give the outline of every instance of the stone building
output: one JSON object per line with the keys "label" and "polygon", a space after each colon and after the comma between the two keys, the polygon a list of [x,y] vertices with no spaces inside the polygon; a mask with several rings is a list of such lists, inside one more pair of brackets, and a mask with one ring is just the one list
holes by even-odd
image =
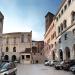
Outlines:
{"label": "stone building", "polygon": [[0,11],[0,59],[1,61],[2,53],[2,39],[3,27],[3,23],[4,17],[2,13]]}
{"label": "stone building", "polygon": [[32,41],[32,62],[33,64],[42,63],[44,62],[44,53],[43,55],[42,51],[44,47],[44,41]]}
{"label": "stone building", "polygon": [[[45,57],[49,60],[55,60],[55,56],[56,46],[55,48],[56,44],[56,30],[54,16],[55,18],[54,14],[53,14],[49,12],[48,12],[46,16],[45,17],[45,27],[47,28],[44,28],[48,30],[45,30],[44,41],[44,51]],[[47,25],[48,23],[48,27]],[[50,15],[51,15],[51,16],[50,17]]]}
{"label": "stone building", "polygon": [[[56,50],[54,51],[52,56],[53,56],[54,59],[54,56],[56,60],[60,61],[64,60],[68,60],[75,59],[75,0],[63,0],[60,7],[58,11],[54,17],[53,20],[51,16],[51,18],[52,20],[49,20],[50,22],[48,29],[46,28],[45,31],[46,29],[44,38],[45,46],[44,44],[45,48],[44,46],[45,55],[49,60],[51,58],[50,54],[52,54],[51,52],[52,50],[50,45],[49,47],[49,43],[55,43],[54,49]],[[49,36],[50,38],[53,31],[54,33],[55,32],[56,30],[56,37],[53,42],[52,38],[50,41]],[[54,28],[56,29],[52,29],[52,31],[51,30],[50,28],[53,22],[54,22]],[[49,19],[47,16],[50,14],[48,13],[46,17],[44,17]],[[46,18],[46,22],[48,22],[47,25],[49,23]],[[45,23],[45,27],[47,26]],[[53,48],[53,45],[52,46]]]}
{"label": "stone building", "polygon": [[31,55],[32,41],[32,32],[16,32],[12,33],[7,33],[2,35],[2,52],[4,53],[3,58],[3,60],[9,61],[7,60],[12,61],[16,61],[17,60],[21,62],[19,63],[31,63]]}
{"label": "stone building", "polygon": [[57,41],[57,48],[56,46],[57,50],[57,56],[58,54],[57,59],[58,60],[66,60],[75,59],[75,0],[64,0],[61,5],[59,10],[58,11],[56,15],[56,32],[57,36],[56,39],[57,37],[56,43]]}

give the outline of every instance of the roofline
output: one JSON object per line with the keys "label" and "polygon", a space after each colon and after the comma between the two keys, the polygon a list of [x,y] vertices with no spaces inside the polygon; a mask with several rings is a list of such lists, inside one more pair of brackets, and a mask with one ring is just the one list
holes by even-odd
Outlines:
{"label": "roofline", "polygon": [[32,31],[28,32],[13,32],[7,33],[3,33],[3,35],[15,34],[27,33],[30,33]]}
{"label": "roofline", "polygon": [[66,1],[67,0],[63,0],[55,16],[57,16],[57,15],[59,12]]}
{"label": "roofline", "polygon": [[0,10],[0,14],[2,15],[2,19],[4,19],[4,16]]}
{"label": "roofline", "polygon": [[45,16],[45,17],[49,16],[47,15],[50,14],[54,16],[56,16],[54,14],[48,11],[46,15]]}

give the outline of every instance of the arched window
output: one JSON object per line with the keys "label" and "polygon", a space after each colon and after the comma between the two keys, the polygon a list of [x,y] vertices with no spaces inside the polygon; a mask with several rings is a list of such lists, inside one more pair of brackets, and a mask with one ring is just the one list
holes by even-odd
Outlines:
{"label": "arched window", "polygon": [[7,55],[5,55],[4,58],[4,60],[9,60],[9,56]]}
{"label": "arched window", "polygon": [[13,52],[16,52],[16,47],[13,47]]}
{"label": "arched window", "polygon": [[10,51],[9,50],[8,46],[7,48],[6,46],[6,52]]}
{"label": "arched window", "polygon": [[63,27],[66,28],[67,26],[67,21],[65,19],[63,22]]}
{"label": "arched window", "polygon": [[73,23],[74,20],[75,22],[75,11],[72,11],[71,16],[72,14],[72,18],[71,22]]}

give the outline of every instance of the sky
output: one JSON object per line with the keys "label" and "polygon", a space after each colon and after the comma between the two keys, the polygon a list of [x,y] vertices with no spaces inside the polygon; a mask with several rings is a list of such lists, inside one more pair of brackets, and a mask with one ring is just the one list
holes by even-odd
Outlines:
{"label": "sky", "polygon": [[60,5],[61,1],[62,0],[0,0],[0,10],[4,16],[3,32],[3,33],[18,32],[30,32],[32,29],[32,39],[35,40],[42,40],[44,39],[45,27],[45,16],[47,13],[48,12],[53,12],[51,13],[56,14],[57,11]]}

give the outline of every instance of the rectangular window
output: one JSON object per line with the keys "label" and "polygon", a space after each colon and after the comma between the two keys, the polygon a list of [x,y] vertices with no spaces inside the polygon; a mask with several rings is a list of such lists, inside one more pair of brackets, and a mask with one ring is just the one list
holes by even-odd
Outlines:
{"label": "rectangular window", "polygon": [[58,33],[60,33],[60,27],[58,27]]}
{"label": "rectangular window", "polygon": [[72,12],[72,22],[71,20],[72,24],[75,20],[75,12]]}
{"label": "rectangular window", "polygon": [[7,36],[6,40],[6,44],[8,44],[8,42],[9,38]]}
{"label": "rectangular window", "polygon": [[24,59],[24,55],[22,55],[22,59]]}
{"label": "rectangular window", "polygon": [[72,4],[71,3],[71,0],[68,0],[68,5]]}
{"label": "rectangular window", "polygon": [[30,58],[30,55],[26,55],[26,58]]}
{"label": "rectangular window", "polygon": [[16,37],[14,37],[14,44],[16,44]]}
{"label": "rectangular window", "polygon": [[22,35],[21,38],[21,43],[24,43],[24,35]]}
{"label": "rectangular window", "polygon": [[58,22],[58,17],[56,19]]}
{"label": "rectangular window", "polygon": [[67,21],[65,19],[63,23],[64,24],[64,28],[68,27],[67,26]]}
{"label": "rectangular window", "polygon": [[61,24],[61,31],[63,31],[63,24]]}
{"label": "rectangular window", "polygon": [[67,34],[64,35],[65,40],[67,40],[68,36],[67,38]]}
{"label": "rectangular window", "polygon": [[63,14],[63,10],[62,9],[61,14]]}
{"label": "rectangular window", "polygon": [[61,43],[61,37],[59,40],[59,43]]}
{"label": "rectangular window", "polygon": [[64,8],[65,11],[67,9],[67,5],[65,5]]}

